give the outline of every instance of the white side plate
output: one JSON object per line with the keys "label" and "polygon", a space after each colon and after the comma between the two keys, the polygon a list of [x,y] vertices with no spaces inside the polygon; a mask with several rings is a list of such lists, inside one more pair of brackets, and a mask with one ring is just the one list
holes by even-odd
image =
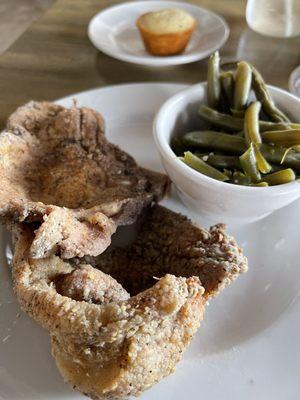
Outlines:
{"label": "white side plate", "polygon": [[[88,28],[88,34],[90,39],[94,46],[103,52],[115,58],[132,63],[153,66],[164,66],[182,64],[193,62],[202,59],[206,57],[219,48],[226,42],[229,34],[229,29],[227,24],[222,17],[204,8],[186,3],[174,1],[165,1],[138,1],[125,3],[105,9],[94,17],[91,21]],[[138,30],[136,27],[136,21],[140,15],[150,11],[156,11],[165,8],[180,8],[188,12],[193,15],[197,22],[197,27],[185,51],[180,55],[164,57],[160,57],[154,56],[146,52]]]}
{"label": "white side plate", "polygon": [[[300,257],[299,230],[300,201],[256,223],[237,228],[229,226],[229,232],[235,235],[249,259],[249,272],[241,277],[215,300],[211,300],[201,327],[177,368],[176,372],[142,395],[142,400],[197,400],[203,397],[212,400],[270,400],[298,400],[300,391],[299,371],[300,367],[300,302],[299,298],[300,276],[299,261]],[[0,400],[71,400],[87,399],[64,383],[55,366],[54,360],[51,356],[48,334],[31,319],[21,312],[13,294],[10,273],[5,254],[8,247],[9,235],[1,229],[0,308]],[[161,165],[152,137],[152,119],[162,103],[169,97],[186,86],[176,84],[136,84],[101,88],[73,95],[58,102],[65,106],[70,106],[74,97],[80,106],[92,107],[102,112],[106,120],[108,138],[132,154],[142,166],[160,171]],[[205,226],[220,221],[211,221],[187,211],[174,194],[162,203],[172,209],[189,215],[195,221]]]}

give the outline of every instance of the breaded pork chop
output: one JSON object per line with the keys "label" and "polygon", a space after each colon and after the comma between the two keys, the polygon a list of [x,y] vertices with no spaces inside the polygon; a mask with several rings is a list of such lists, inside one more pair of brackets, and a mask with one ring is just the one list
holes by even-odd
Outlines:
{"label": "breaded pork chop", "polygon": [[65,260],[53,255],[45,259],[31,259],[30,254],[33,235],[28,225],[14,227],[15,251],[12,270],[15,292],[23,309],[50,332],[53,356],[62,375],[72,386],[94,399],[122,399],[138,395],[166,376],[173,372],[185,349],[202,321],[206,299],[217,294],[247,269],[247,261],[234,240],[225,233],[224,226],[218,225],[208,231],[195,226],[185,217],[159,206],[154,206],[149,212],[134,243],[122,249],[116,249],[91,260],[93,265],[73,260]]}
{"label": "breaded pork chop", "polygon": [[152,286],[155,281],[153,277],[159,278],[168,273],[183,277],[198,276],[206,291],[206,295],[213,296],[233,281],[241,273],[245,272],[247,268],[247,263],[242,251],[237,245],[235,240],[225,233],[225,225],[219,224],[211,227],[208,231],[193,225],[187,217],[156,204],[149,211],[147,216],[135,241],[127,247],[118,248],[95,259],[94,263],[99,269],[117,278],[120,283],[133,295]]}
{"label": "breaded pork chop", "polygon": [[0,134],[0,217],[2,221],[25,222],[37,221],[35,236],[31,250],[31,256],[37,258],[45,257],[58,252],[64,259],[77,256],[101,254],[110,244],[112,235],[118,225],[132,224],[143,208],[162,198],[167,189],[169,182],[166,176],[139,167],[133,158],[117,146],[109,142],[104,135],[104,121],[102,116],[95,111],[87,108],[74,108],[67,109],[55,104],[44,102],[31,102],[16,110],[8,120],[7,130]]}

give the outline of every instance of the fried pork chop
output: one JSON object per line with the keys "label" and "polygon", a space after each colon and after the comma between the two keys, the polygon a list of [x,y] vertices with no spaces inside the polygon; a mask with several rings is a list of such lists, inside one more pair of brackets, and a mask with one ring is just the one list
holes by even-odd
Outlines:
{"label": "fried pork chop", "polygon": [[100,114],[88,108],[74,108],[67,109],[55,104],[44,102],[31,102],[16,110],[8,120],[7,130],[0,134],[0,217],[1,221],[28,222],[37,221],[36,230],[30,253],[33,258],[47,257],[55,253],[59,254],[64,258],[80,257],[86,255],[95,256],[102,253],[111,243],[111,236],[115,231],[117,226],[129,224],[135,220],[143,208],[163,197],[168,187],[168,180],[166,176],[139,167],[131,156],[106,140],[104,133],[104,120]]}
{"label": "fried pork chop", "polygon": [[117,249],[91,260],[93,265],[74,260],[64,260],[54,255],[46,259],[34,259],[30,257],[30,250],[34,237],[28,225],[16,225],[14,229],[15,241],[15,252],[12,271],[15,291],[22,308],[50,332],[53,356],[62,375],[75,388],[94,399],[123,399],[133,395],[137,396],[174,370],[184,350],[197,330],[202,319],[206,300],[216,295],[247,269],[247,262],[236,242],[226,234],[223,225],[216,225],[208,231],[195,226],[186,218],[160,206],[154,206],[149,212],[135,241],[126,247]]}

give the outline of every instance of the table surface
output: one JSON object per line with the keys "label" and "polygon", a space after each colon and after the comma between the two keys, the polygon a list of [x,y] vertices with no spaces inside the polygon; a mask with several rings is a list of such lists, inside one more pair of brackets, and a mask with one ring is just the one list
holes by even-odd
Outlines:
{"label": "table surface", "polygon": [[[39,100],[53,100],[74,93],[96,87],[122,83],[142,81],[152,82],[159,81],[195,83],[205,79],[206,72],[206,60],[181,66],[154,68],[126,63],[109,57],[95,49],[87,37],[87,25],[92,16],[106,7],[123,2],[118,0],[57,0],[52,7],[19,38],[8,51],[0,57],[0,124],[2,128],[8,116],[16,107],[32,99]],[[247,27],[244,15],[246,2],[242,0],[194,0],[188,2],[206,7],[224,16],[230,27],[230,37],[221,50],[223,60],[246,59],[255,64],[262,72],[267,82],[287,89],[289,73],[300,63],[300,38],[286,39],[269,38],[255,33]]]}

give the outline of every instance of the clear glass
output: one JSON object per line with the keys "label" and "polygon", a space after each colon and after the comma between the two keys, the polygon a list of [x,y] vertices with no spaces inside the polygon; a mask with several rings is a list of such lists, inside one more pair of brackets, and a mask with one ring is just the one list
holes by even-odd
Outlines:
{"label": "clear glass", "polygon": [[300,35],[300,0],[248,0],[246,11],[246,19],[250,28],[259,33],[270,36],[277,37],[291,37]]}

